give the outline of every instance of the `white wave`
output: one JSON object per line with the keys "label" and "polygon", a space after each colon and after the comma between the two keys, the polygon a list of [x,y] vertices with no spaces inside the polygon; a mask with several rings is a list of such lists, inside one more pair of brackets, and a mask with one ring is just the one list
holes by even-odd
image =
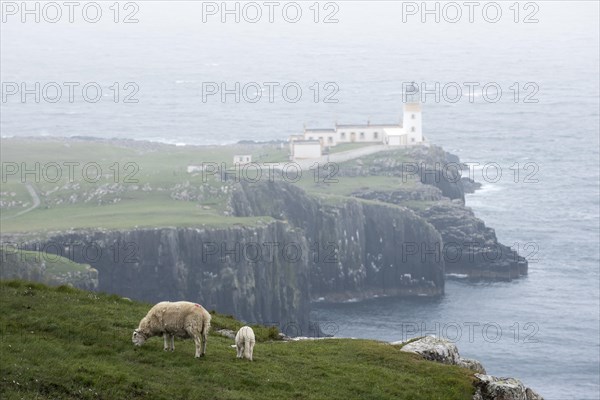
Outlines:
{"label": "white wave", "polygon": [[467,274],[451,273],[446,273],[448,274],[444,274],[448,277],[462,279],[468,278],[468,276]]}
{"label": "white wave", "polygon": [[475,199],[480,197],[480,196],[495,192],[497,192],[503,190],[502,186],[496,184],[486,183],[482,183],[482,186],[473,193],[466,194],[466,196],[470,198],[471,199]]}

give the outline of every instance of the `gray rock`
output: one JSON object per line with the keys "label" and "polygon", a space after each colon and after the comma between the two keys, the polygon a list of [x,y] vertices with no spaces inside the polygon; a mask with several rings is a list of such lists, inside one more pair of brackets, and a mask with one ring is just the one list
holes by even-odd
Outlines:
{"label": "gray rock", "polygon": [[[493,229],[489,228],[466,207],[464,194],[477,190],[482,185],[466,176],[465,167],[457,157],[436,146],[428,148],[409,149],[406,159],[413,160],[408,163],[394,151],[378,153],[374,158],[366,159],[363,166],[343,166],[340,170],[340,176],[366,176],[373,175],[402,177],[412,184],[388,190],[374,190],[370,188],[363,188],[352,193],[350,196],[399,205],[414,209],[417,214],[432,224],[441,235],[443,240],[440,244],[445,262],[445,272],[464,275],[473,279],[496,280],[510,280],[526,275],[528,270],[527,260],[509,247],[499,242]],[[419,206],[419,202],[427,202],[425,208]],[[413,178],[417,178],[420,173],[420,178],[413,182]]]}
{"label": "gray rock", "polygon": [[432,336],[426,336],[404,345],[401,350],[406,352],[410,352],[418,354],[429,360],[452,365],[457,365],[474,371],[482,374],[486,373],[485,368],[478,360],[462,358],[459,353],[457,346],[453,343],[445,339]]}
{"label": "gray rock", "polygon": [[235,339],[235,337],[236,333],[232,330],[226,329],[219,329],[214,332],[220,335],[231,339]]}
{"label": "gray rock", "polygon": [[544,400],[543,397],[531,389],[530,388],[526,388],[526,395],[528,400]]}
{"label": "gray rock", "polygon": [[458,365],[472,370],[478,373],[482,374],[486,374],[486,370],[483,366],[478,360],[472,359],[461,358],[461,359],[458,364]]}
{"label": "gray rock", "polygon": [[529,388],[525,387],[520,380],[513,378],[504,378],[481,374],[474,374],[478,381],[475,383],[477,390],[472,400],[544,400],[541,396]]}
{"label": "gray rock", "polygon": [[481,183],[477,182],[472,179],[468,177],[462,176],[461,180],[463,187],[465,193],[474,193],[475,191],[480,189],[482,185]]}
{"label": "gray rock", "polygon": [[499,242],[493,229],[486,226],[484,222],[475,216],[471,209],[462,205],[447,201],[448,202],[439,202],[435,205],[424,210],[419,210],[418,214],[432,224],[441,235],[443,240],[445,265],[445,273],[467,274],[470,278],[479,279],[488,279],[511,280],[527,274],[528,268],[527,260],[509,247]]}
{"label": "gray rock", "polygon": [[445,339],[432,336],[427,336],[411,342],[405,345],[401,349],[401,351],[415,353],[420,355],[426,359],[429,360],[452,365],[458,365],[461,360],[458,350],[455,344]]}

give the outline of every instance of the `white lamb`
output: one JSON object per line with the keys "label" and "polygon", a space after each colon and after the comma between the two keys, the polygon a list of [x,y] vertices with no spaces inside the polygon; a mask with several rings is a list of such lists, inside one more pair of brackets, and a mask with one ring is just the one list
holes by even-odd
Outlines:
{"label": "white lamb", "polygon": [[245,326],[240,328],[236,335],[235,339],[236,343],[237,351],[237,358],[245,358],[252,361],[253,357],[253,350],[255,343],[255,335],[251,327]]}
{"label": "white lamb", "polygon": [[[205,355],[206,351],[207,338],[210,327],[211,315],[199,304],[183,301],[178,302],[161,302],[152,307],[145,317],[141,320],[138,328],[133,331],[132,342],[137,346],[141,346],[149,338],[155,336],[163,335],[164,341],[164,351],[170,350],[174,352],[174,337],[187,338],[193,338],[196,346],[195,357],[197,358]],[[168,341],[170,337],[170,348]]]}

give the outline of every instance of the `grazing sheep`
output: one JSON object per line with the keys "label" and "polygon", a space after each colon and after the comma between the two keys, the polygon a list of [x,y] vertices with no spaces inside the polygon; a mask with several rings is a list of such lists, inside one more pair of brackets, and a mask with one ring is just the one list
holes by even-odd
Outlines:
{"label": "grazing sheep", "polygon": [[163,335],[164,341],[164,351],[170,350],[174,352],[174,337],[187,338],[193,338],[195,342],[196,348],[195,357],[197,358],[205,355],[206,351],[207,338],[210,327],[211,315],[199,304],[183,301],[178,302],[161,302],[152,307],[146,316],[141,320],[138,328],[133,331],[132,342],[137,346],[141,346],[147,339],[154,336]]}
{"label": "grazing sheep", "polygon": [[240,328],[236,335],[235,339],[236,343],[237,351],[237,358],[245,358],[252,361],[253,357],[253,350],[255,343],[255,335],[251,327],[245,326]]}

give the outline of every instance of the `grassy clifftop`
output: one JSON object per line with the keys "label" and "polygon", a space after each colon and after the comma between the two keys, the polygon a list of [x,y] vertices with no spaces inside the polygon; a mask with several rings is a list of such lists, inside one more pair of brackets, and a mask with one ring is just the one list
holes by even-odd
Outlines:
{"label": "grassy clifftop", "polygon": [[[63,286],[56,288],[20,281],[0,282],[0,359],[0,398],[5,399],[143,399],[340,399],[362,398],[395,399],[470,399],[473,393],[472,372],[462,368],[425,361],[414,355],[401,352],[397,347],[376,341],[341,339],[290,342],[272,341],[273,331],[265,327],[255,327],[259,343],[255,346],[254,362],[236,359],[232,340],[212,333],[209,339],[206,358],[194,359],[193,342],[177,340],[175,353],[165,353],[162,349],[162,338],[152,338],[140,349],[131,344],[131,333],[151,305],[126,300],[116,296],[82,291]],[[216,313],[213,318],[213,329],[239,327],[242,323]]]}
{"label": "grassy clifftop", "polygon": [[[223,215],[231,184],[220,182],[219,174],[188,173],[187,166],[205,163],[225,163],[225,168],[231,168],[234,154],[250,154],[256,162],[284,161],[286,150],[275,144],[212,146],[180,146],[126,140],[74,139],[58,138],[36,139],[3,138],[0,153],[2,160],[2,183],[0,189],[1,233],[59,231],[83,228],[127,229],[138,227],[191,226],[211,226],[225,227],[237,224],[252,225],[260,224],[265,218],[237,218]],[[32,191],[37,199],[32,198]]]}
{"label": "grassy clifftop", "polygon": [[[157,143],[120,140],[49,138],[41,139],[29,138],[23,139],[2,139],[0,154],[2,161],[2,184],[0,188],[1,233],[24,233],[62,231],[73,229],[127,229],[153,227],[188,226],[227,227],[235,225],[254,226],[270,220],[266,217],[239,218],[230,214],[227,205],[236,180],[265,182],[271,179],[283,179],[282,172],[271,172],[267,167],[246,170],[233,166],[233,155],[238,154],[249,154],[256,163],[276,162],[282,165],[287,161],[287,147],[277,143],[241,144],[222,146],[175,146]],[[346,197],[358,189],[385,190],[399,189],[413,190],[416,182],[385,174],[366,176],[343,176],[337,168],[326,169],[321,164],[317,167],[299,173],[292,167],[285,177],[313,195]],[[226,182],[216,170],[188,172],[188,167],[202,165],[208,163],[221,172],[229,172]],[[384,153],[395,160],[413,160],[404,148]],[[356,168],[358,160],[354,160],[339,165]],[[361,157],[367,164],[376,159],[376,155]],[[355,144],[348,144],[338,150],[352,150]]]}

